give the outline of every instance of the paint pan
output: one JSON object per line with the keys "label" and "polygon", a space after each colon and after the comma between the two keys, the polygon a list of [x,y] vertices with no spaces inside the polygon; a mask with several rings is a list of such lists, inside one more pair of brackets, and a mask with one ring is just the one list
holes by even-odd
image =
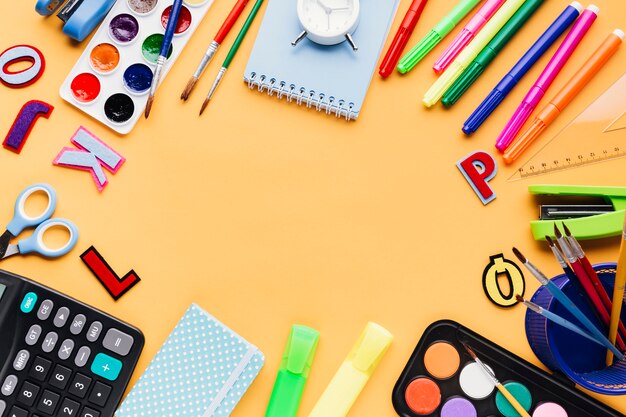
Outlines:
{"label": "paint pan", "polygon": [[424,333],[393,389],[392,400],[396,412],[402,417],[493,417],[520,417],[517,412],[496,388],[492,380],[486,376],[484,371],[465,351],[462,344],[468,344],[532,417],[624,417],[619,413],[579,390],[562,377],[553,376],[481,336],[453,321],[444,320],[432,324]]}
{"label": "paint pan", "polygon": [[[147,93],[153,80],[153,74],[171,9],[171,1],[159,0],[119,0],[113,7],[60,88],[60,95],[71,104],[121,134],[128,134],[142,116],[148,97]],[[161,80],[163,80],[204,17],[214,0],[185,0],[181,12]]]}

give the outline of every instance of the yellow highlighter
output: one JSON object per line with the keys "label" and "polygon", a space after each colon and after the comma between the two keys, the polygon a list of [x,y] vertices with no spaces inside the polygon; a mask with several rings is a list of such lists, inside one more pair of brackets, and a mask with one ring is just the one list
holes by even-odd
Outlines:
{"label": "yellow highlighter", "polygon": [[369,322],[343,363],[310,413],[309,417],[345,417],[391,344],[393,337],[389,331],[375,323]]}
{"label": "yellow highlighter", "polygon": [[439,101],[447,90],[491,40],[521,6],[525,0],[507,0],[501,7],[485,25],[482,29],[466,47],[461,52],[457,57],[424,95],[423,104],[427,107],[431,107]]}

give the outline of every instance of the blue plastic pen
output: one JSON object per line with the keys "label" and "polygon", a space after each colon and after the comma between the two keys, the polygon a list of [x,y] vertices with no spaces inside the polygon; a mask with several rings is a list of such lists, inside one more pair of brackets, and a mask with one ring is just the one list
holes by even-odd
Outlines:
{"label": "blue plastic pen", "polygon": [[462,130],[465,134],[470,135],[475,132],[504,99],[513,89],[522,78],[551,46],[577,18],[583,10],[583,6],[577,2],[573,2],[565,8],[565,9],[537,40],[531,47],[495,87],[465,122]]}

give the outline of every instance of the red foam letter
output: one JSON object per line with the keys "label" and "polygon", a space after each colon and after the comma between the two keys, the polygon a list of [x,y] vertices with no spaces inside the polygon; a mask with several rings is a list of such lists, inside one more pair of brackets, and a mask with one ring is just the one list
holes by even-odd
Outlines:
{"label": "red foam letter", "polygon": [[483,203],[485,205],[495,199],[496,195],[488,183],[497,173],[497,166],[493,157],[489,154],[483,151],[476,151],[465,158],[459,161],[456,165]]}
{"label": "red foam letter", "polygon": [[112,269],[106,261],[92,245],[80,256],[82,260],[106,289],[113,298],[117,300],[141,280],[132,268],[121,280],[119,277]]}

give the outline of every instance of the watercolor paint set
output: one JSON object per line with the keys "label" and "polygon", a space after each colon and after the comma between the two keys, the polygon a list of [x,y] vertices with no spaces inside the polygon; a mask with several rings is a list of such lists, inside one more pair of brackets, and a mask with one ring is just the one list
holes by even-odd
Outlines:
{"label": "watercolor paint set", "polygon": [[433,323],[427,328],[394,387],[392,399],[395,410],[402,417],[438,416],[443,417],[493,417],[497,416],[518,417],[518,413],[495,386],[482,367],[471,358],[464,348],[463,343],[472,348],[479,359],[491,369],[497,378],[529,413],[533,417],[623,417],[621,414],[575,388],[575,384],[564,376],[546,372],[456,322],[444,320]]}
{"label": "watercolor paint set", "polygon": [[[60,88],[61,97],[81,110],[121,134],[129,133],[143,113],[152,81],[171,7],[171,2],[166,0],[119,0],[111,10]],[[204,17],[214,0],[185,0],[180,15],[166,64],[163,70],[163,79]]]}

